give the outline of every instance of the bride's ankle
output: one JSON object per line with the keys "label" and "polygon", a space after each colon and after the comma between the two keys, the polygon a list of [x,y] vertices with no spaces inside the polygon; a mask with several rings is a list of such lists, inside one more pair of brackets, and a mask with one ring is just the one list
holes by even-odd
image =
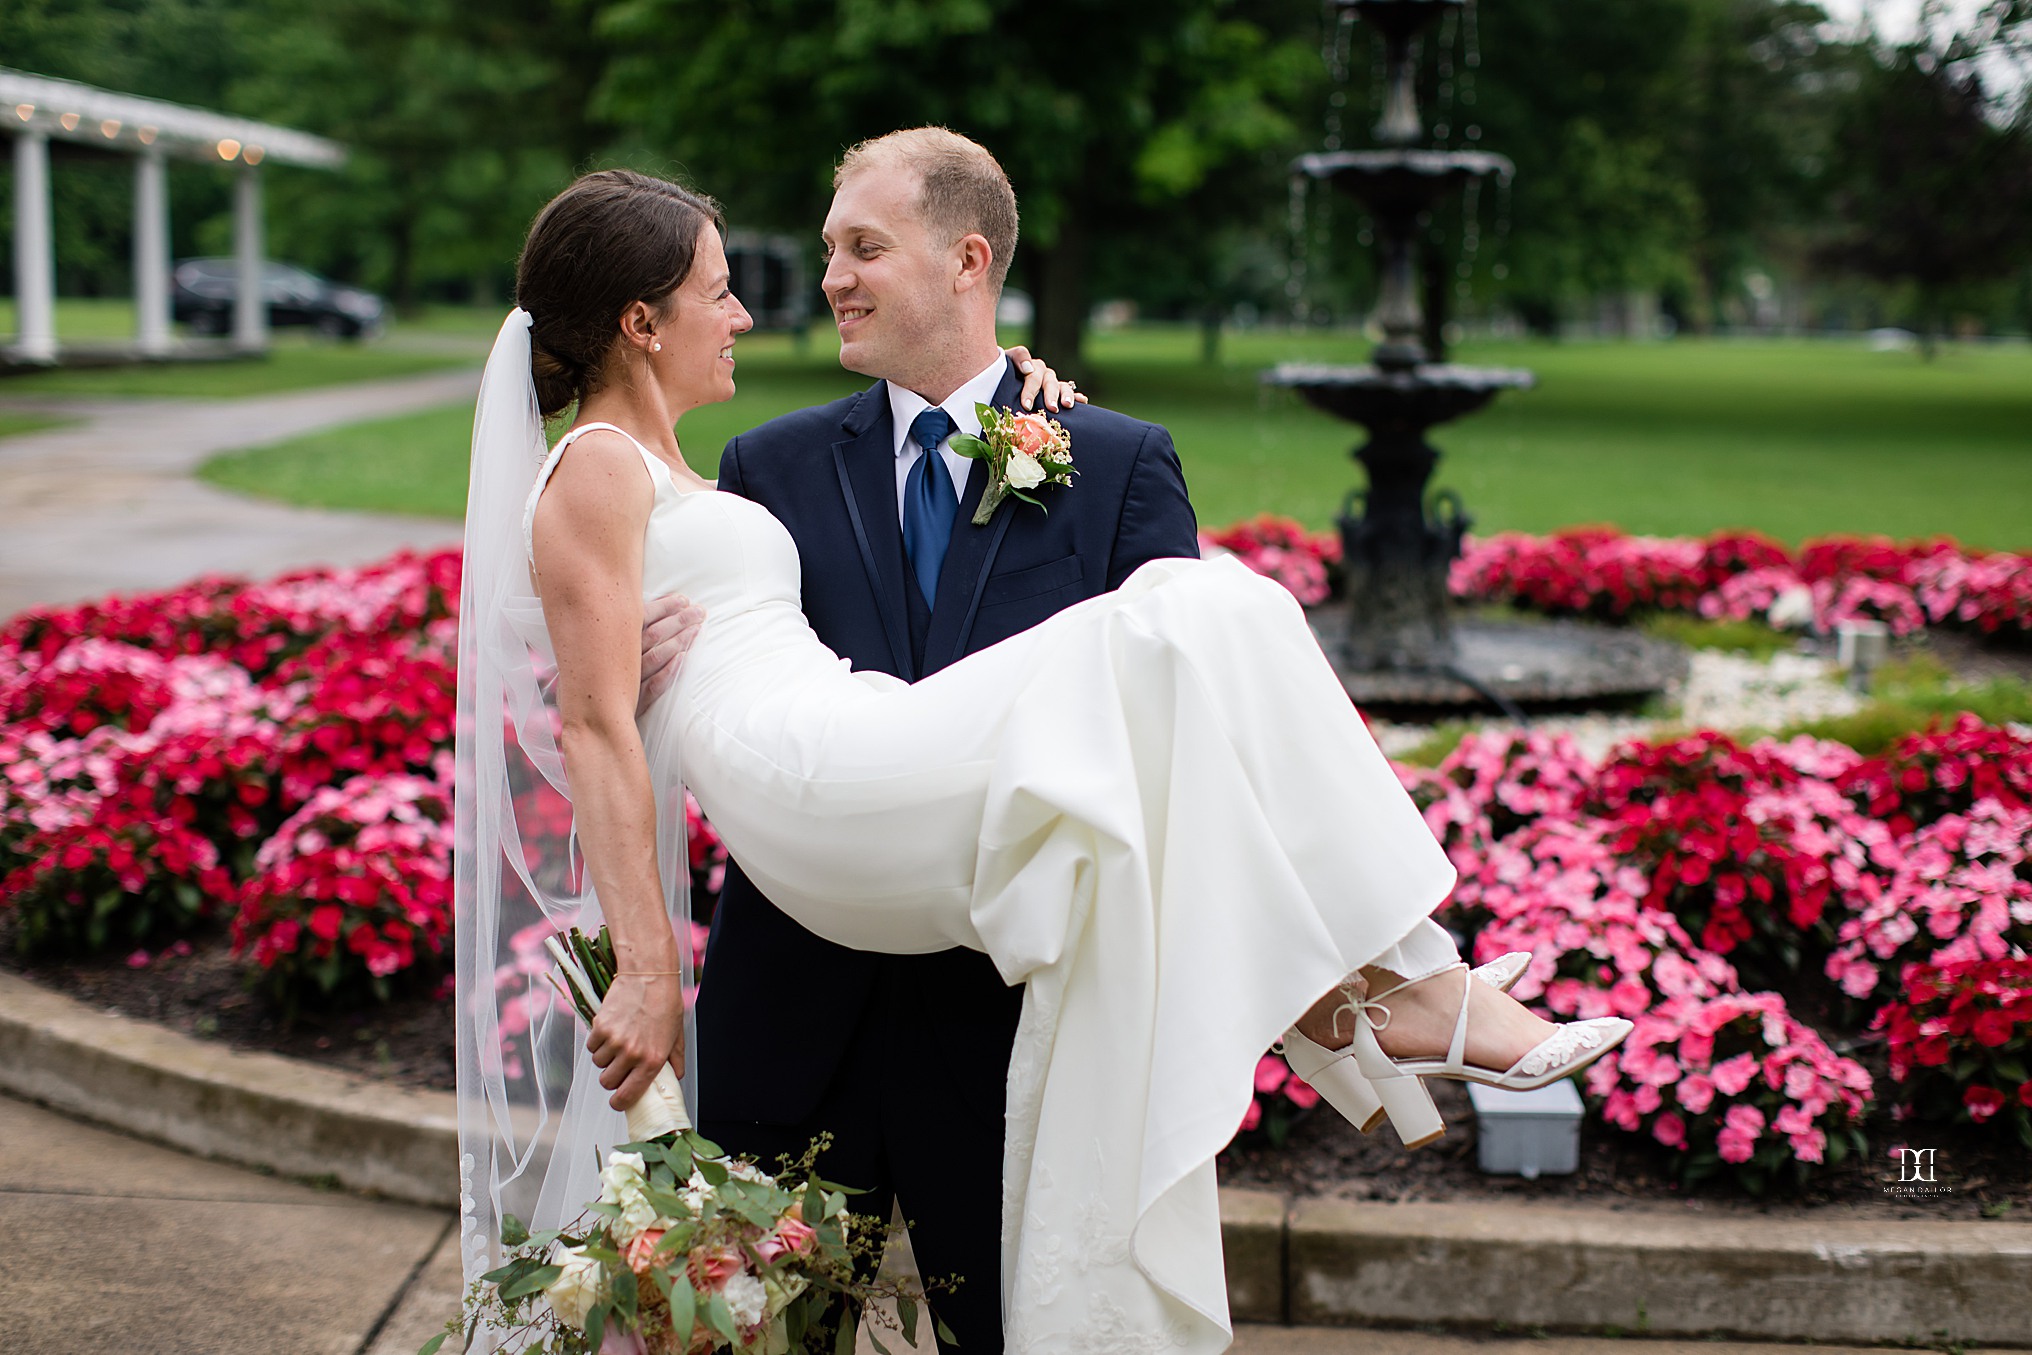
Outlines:
{"label": "bride's ankle", "polygon": [[1366,996],[1370,986],[1361,974],[1351,975],[1342,983],[1315,1002],[1293,1025],[1296,1030],[1314,1043],[1326,1049],[1340,1049],[1352,1041],[1353,1023],[1348,1008],[1355,999]]}
{"label": "bride's ankle", "polygon": [[1404,983],[1403,977],[1389,970],[1378,967],[1368,966],[1359,970],[1355,978],[1361,981],[1363,994],[1385,992]]}

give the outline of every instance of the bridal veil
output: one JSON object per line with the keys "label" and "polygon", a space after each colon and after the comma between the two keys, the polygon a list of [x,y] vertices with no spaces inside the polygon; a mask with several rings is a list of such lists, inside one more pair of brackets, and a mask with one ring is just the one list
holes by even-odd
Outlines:
{"label": "bridal veil", "polygon": [[[578,1019],[552,983],[543,938],[574,924],[592,932],[602,918],[576,845],[554,690],[555,665],[530,569],[523,517],[548,451],[531,372],[531,315],[520,307],[506,317],[485,367],[474,419],[459,626],[455,858],[456,1037],[461,1259],[467,1284],[499,1264],[501,1220],[511,1214],[533,1231],[567,1224],[598,1194],[598,1167],[606,1150],[627,1138],[623,1115],[610,1108]],[[687,993],[691,988],[684,798],[670,750],[657,750],[668,785],[658,785],[657,850],[667,904],[679,929]],[[686,1100],[696,1112],[695,1074],[686,1073]]]}

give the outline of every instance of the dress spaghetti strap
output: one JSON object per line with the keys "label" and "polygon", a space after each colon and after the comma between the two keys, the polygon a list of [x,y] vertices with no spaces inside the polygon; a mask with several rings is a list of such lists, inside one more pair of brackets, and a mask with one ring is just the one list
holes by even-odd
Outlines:
{"label": "dress spaghetti strap", "polygon": [[573,428],[561,437],[540,466],[523,514],[523,533],[526,556],[533,565],[533,522],[535,510],[542,493],[568,447],[583,434],[596,430],[613,431],[625,438],[641,455],[650,474],[652,484],[668,485],[675,492],[676,485],[668,467],[646,447],[625,430],[609,422],[592,422]]}

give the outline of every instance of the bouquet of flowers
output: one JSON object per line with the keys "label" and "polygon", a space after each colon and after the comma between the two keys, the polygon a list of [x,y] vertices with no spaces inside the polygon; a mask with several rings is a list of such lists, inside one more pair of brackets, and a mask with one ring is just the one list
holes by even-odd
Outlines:
{"label": "bouquet of flowers", "polygon": [[971,520],[974,526],[985,525],[1005,497],[1012,494],[1023,501],[1044,506],[1025,491],[1035,488],[1070,485],[1074,470],[1069,435],[1060,423],[1040,413],[1021,413],[977,403],[983,436],[954,435],[949,446],[963,456],[988,462],[989,479],[978,507]]}
{"label": "bouquet of flowers", "polygon": [[[532,1233],[513,1216],[503,1218],[501,1239],[508,1259],[473,1286],[462,1317],[423,1345],[417,1355],[434,1355],[447,1339],[462,1334],[469,1349],[482,1326],[513,1350],[559,1355],[700,1355],[725,1348],[746,1355],[786,1355],[792,1351],[854,1351],[858,1309],[914,1344],[923,1288],[890,1280],[859,1280],[856,1271],[871,1272],[887,1235],[875,1220],[849,1214],[845,1198],[857,1191],[820,1179],[812,1167],[829,1140],[822,1135],[790,1169],[773,1178],[698,1134],[689,1121],[678,1080],[666,1065],[627,1116],[631,1141],[608,1152],[599,1195],[571,1225]],[[590,1023],[615,974],[612,944],[604,928],[592,939],[575,929],[545,942],[570,985],[565,995]],[[941,1338],[951,1343],[951,1333],[933,1317]],[[896,1315],[869,1303],[889,1299]]]}

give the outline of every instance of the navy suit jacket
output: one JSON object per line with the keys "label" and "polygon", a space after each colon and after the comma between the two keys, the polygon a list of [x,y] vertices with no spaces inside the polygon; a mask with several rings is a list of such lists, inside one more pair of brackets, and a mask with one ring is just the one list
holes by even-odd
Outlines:
{"label": "navy suit jacket", "polygon": [[[789,530],[801,553],[803,609],[821,641],[860,670],[877,669],[913,681],[1032,626],[1068,605],[1115,588],[1149,559],[1198,555],[1197,529],[1177,455],[1165,429],[1087,404],[1062,412],[1078,473],[1070,486],[1033,491],[1049,512],[1010,496],[983,527],[970,523],[987,481],[985,463],[973,461],[924,635],[922,672],[912,658],[912,608],[924,626],[923,604],[907,578],[895,487],[895,439],[886,382],[861,393],[777,418],[729,442],[720,460],[718,486],[766,506]],[[697,1007],[701,1088],[714,1117],[792,1125],[809,1117],[836,1069],[877,981],[908,983],[922,995],[928,1020],[921,1029],[893,1031],[899,1065],[929,1072],[952,1093],[1001,1100],[1020,997],[980,953],[960,949],[902,958],[849,950],[814,936],[769,903],[735,866],[729,868],[712,930]],[[1010,365],[993,402],[1014,408],[1021,380]]]}

